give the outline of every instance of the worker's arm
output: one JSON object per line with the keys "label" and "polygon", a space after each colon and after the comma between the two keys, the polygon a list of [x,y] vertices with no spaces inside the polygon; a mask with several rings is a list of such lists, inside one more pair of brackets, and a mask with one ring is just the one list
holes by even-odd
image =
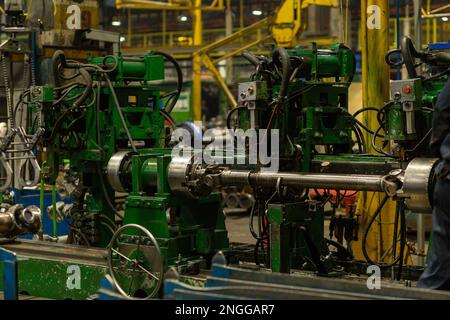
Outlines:
{"label": "worker's arm", "polygon": [[449,80],[440,94],[438,98],[435,106],[433,115],[432,134],[430,145],[431,150],[434,156],[441,158],[450,164],[450,80]]}

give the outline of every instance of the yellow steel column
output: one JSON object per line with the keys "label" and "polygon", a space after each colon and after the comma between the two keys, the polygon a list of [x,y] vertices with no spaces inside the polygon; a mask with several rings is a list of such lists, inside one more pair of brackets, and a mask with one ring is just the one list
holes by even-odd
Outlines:
{"label": "yellow steel column", "polygon": [[438,38],[437,27],[438,27],[437,22],[437,18],[433,18],[433,36],[432,41],[433,43],[437,43],[438,42]]}
{"label": "yellow steel column", "polygon": [[242,0],[240,0],[239,7],[240,5],[240,16],[239,14],[240,20],[240,29],[243,29],[245,27],[244,22],[244,1]]}
{"label": "yellow steel column", "polygon": [[[373,106],[379,108],[383,107],[383,103],[389,100],[389,68],[384,59],[385,55],[389,49],[389,1],[383,0],[361,0],[361,23],[362,77],[363,99],[363,107]],[[390,248],[392,242],[393,232],[393,223],[395,211],[395,203],[389,200],[381,214],[382,221],[378,219],[372,226],[368,238],[366,247],[370,258],[374,261],[378,261],[386,250]],[[360,194],[358,201],[358,212],[361,216],[361,223],[359,235],[360,241],[354,243],[353,249],[356,257],[363,260],[361,247],[363,230],[365,230],[368,221],[380,203],[384,195],[379,193],[365,192]],[[373,130],[378,129],[378,122],[374,113],[365,113],[364,122]],[[366,141],[371,141],[371,136],[366,136]],[[387,258],[391,259],[391,254],[387,254]],[[373,151],[370,145],[368,150]]]}
{"label": "yellow steel column", "polygon": [[[226,29],[225,34],[226,36],[230,36],[233,32],[233,21],[232,17],[231,0],[227,0],[226,3],[225,25]],[[233,59],[232,57],[226,60],[226,80],[227,84],[232,84],[233,80]]]}
{"label": "yellow steel column", "polygon": [[[430,36],[431,32],[431,28],[430,19],[426,19],[426,42],[427,44],[431,42],[431,38]],[[427,0],[426,9],[426,10],[428,14],[431,10],[431,0]]]}
{"label": "yellow steel column", "polygon": [[[201,92],[202,88],[201,75],[202,63],[201,54],[193,54],[193,81],[192,85],[193,99],[193,111],[194,120],[198,121],[202,120],[202,96]],[[195,9],[192,10],[193,30],[193,45],[198,48],[198,47],[202,46],[203,41],[203,37],[202,14],[201,8],[202,0],[192,0],[194,5]]]}
{"label": "yellow steel column", "polygon": [[127,43],[128,47],[131,47],[131,43],[132,25],[131,11],[129,8],[127,11]]}
{"label": "yellow steel column", "polygon": [[163,10],[162,13],[162,43],[163,47],[166,47],[166,43],[167,29],[167,14],[166,10]]}

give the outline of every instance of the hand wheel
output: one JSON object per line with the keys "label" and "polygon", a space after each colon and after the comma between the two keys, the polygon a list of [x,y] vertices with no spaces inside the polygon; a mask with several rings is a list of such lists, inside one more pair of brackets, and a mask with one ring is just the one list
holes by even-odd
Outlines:
{"label": "hand wheel", "polygon": [[135,299],[144,300],[153,298],[157,295],[161,286],[163,278],[163,265],[161,253],[158,243],[152,234],[145,227],[135,224],[128,224],[119,228],[114,234],[108,247],[108,267],[113,283],[121,294],[130,299]]}

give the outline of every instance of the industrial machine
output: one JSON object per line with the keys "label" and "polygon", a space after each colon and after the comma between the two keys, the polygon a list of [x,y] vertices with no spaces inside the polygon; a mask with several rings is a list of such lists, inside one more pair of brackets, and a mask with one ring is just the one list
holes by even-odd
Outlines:
{"label": "industrial machine", "polygon": [[[38,157],[41,161],[41,172],[32,171],[34,180],[56,186],[60,194],[77,198],[73,205],[55,205],[47,211],[58,211],[57,217],[70,217],[71,226],[67,244],[56,244],[31,241],[11,241],[6,245],[9,250],[28,256],[31,250],[33,258],[19,263],[19,289],[32,295],[54,298],[84,298],[96,292],[101,278],[109,272],[125,296],[155,296],[159,292],[163,273],[170,265],[190,273],[207,266],[214,252],[229,248],[219,192],[196,199],[185,199],[174,197],[170,185],[167,168],[171,165],[171,149],[167,148],[171,128],[174,124],[169,114],[180,94],[180,89],[163,96],[158,86],[152,85],[153,80],[164,80],[164,59],[173,63],[181,76],[181,71],[176,61],[170,56],[161,52],[151,52],[140,58],[128,58],[121,55],[91,58],[85,63],[68,60],[62,51],[56,51],[52,59],[54,83],[31,87],[23,92],[19,102],[27,105],[28,118],[27,135],[38,135],[42,138],[36,141]],[[52,278],[67,278],[66,272],[74,260],[82,266],[80,272],[88,274],[82,290],[74,289],[63,282],[42,281],[44,270],[56,270]],[[114,191],[124,194],[125,209],[123,213],[115,207],[119,200]],[[85,246],[97,247],[94,252],[86,257]],[[48,258],[48,253],[58,252],[68,259],[64,259],[59,255]],[[99,265],[89,261],[94,255]],[[107,253],[99,249],[108,247]]]}
{"label": "industrial machine", "polygon": [[[326,94],[320,91],[323,87],[329,93],[347,84],[338,77],[347,76],[350,82],[352,73],[345,70],[352,67],[352,53],[343,48],[330,50],[311,50],[316,56],[311,57],[308,51],[301,52],[298,48],[286,51],[290,58],[292,74],[299,75],[297,57],[302,59],[301,69],[312,70],[300,77],[297,83],[291,74],[288,89],[278,96],[278,100],[288,99],[284,105],[285,109],[279,113],[278,119],[283,119],[276,128],[280,128],[281,138],[294,137],[300,132],[314,132],[307,139],[295,141],[301,146],[303,165],[299,170],[305,172],[321,172],[359,174],[387,174],[385,181],[393,182],[392,177],[396,175],[398,191],[393,194],[386,190],[386,194],[397,200],[397,213],[394,227],[395,241],[392,247],[396,247],[397,237],[402,239],[398,257],[394,257],[392,263],[380,265],[387,268],[398,263],[401,270],[406,234],[403,211],[407,206],[411,211],[422,214],[431,212],[434,177],[433,171],[438,159],[422,157],[431,157],[428,147],[431,130],[431,115],[437,98],[448,78],[449,66],[449,54],[429,49],[424,52],[417,51],[409,38],[404,37],[401,49],[389,53],[386,60],[390,64],[397,67],[405,63],[411,79],[394,81],[391,86],[392,98],[382,109],[364,108],[351,115],[346,110],[347,93],[344,88],[337,96],[327,100]],[[311,247],[311,243],[315,241],[315,247],[320,248],[321,233],[307,224],[314,219],[307,220],[305,230],[311,230],[309,238],[293,240],[285,230],[278,231],[279,224],[295,229],[302,224],[295,221],[303,210],[287,208],[276,220],[270,216],[275,212],[264,198],[268,223],[268,236],[272,270],[278,271],[278,261],[284,261],[284,271],[289,270],[298,248]],[[322,274],[327,268],[322,266],[320,260],[326,261],[330,256],[325,248],[318,256],[313,250],[306,254],[301,254],[308,261],[314,261],[313,266]],[[355,118],[358,114],[375,111],[380,124],[379,128],[373,131]],[[370,264],[377,264],[367,255],[366,248],[367,235],[387,199],[387,195],[372,216],[368,225],[363,233],[362,244],[364,256]],[[351,243],[358,240],[358,233],[353,229],[358,226],[356,220],[346,228],[347,251],[351,258]],[[304,90],[299,101],[293,101],[289,99],[289,89],[293,87],[299,88],[312,84],[311,89]],[[366,131],[371,141],[372,148],[382,156],[374,156],[366,154],[365,136],[362,131]],[[336,189],[336,194],[345,189],[362,190],[360,186],[350,187],[337,187],[330,181],[322,187]],[[351,129],[358,145],[357,151],[350,154],[352,148],[345,145],[345,138],[352,145]],[[259,62],[253,58],[248,59],[257,66],[257,72],[269,64],[263,58]],[[417,65],[428,66],[428,70],[419,78],[416,71]],[[380,138],[384,146],[390,145],[392,151],[388,152],[376,145]],[[308,123],[313,130],[304,127],[294,128],[297,123]],[[251,118],[254,107],[254,103],[247,103],[247,108]],[[316,181],[304,187],[320,188],[321,184]],[[286,208],[286,197],[275,208]],[[272,105],[273,112],[269,111],[269,124],[277,109]],[[276,186],[282,185],[287,178],[280,176]],[[299,104],[303,106],[298,116],[295,112],[295,108]],[[400,54],[401,59],[393,62],[391,57]],[[286,234],[284,245],[278,246],[279,239],[283,239]],[[296,267],[309,265],[300,259],[301,264],[296,263]],[[272,62],[276,65],[278,57],[274,55]],[[326,111],[335,113],[327,118]],[[276,175],[269,176],[274,184]],[[278,83],[282,89],[283,78]],[[277,247],[272,246],[273,238]],[[287,128],[292,128],[291,132],[286,132]],[[349,181],[350,177],[340,179]],[[281,255],[277,250],[284,251]],[[330,63],[334,59],[334,66]],[[337,244],[326,240],[333,245]]]}
{"label": "industrial machine", "polygon": [[[254,262],[275,272],[289,273],[293,270],[306,270],[329,276],[342,274],[345,261],[353,261],[351,243],[358,240],[357,217],[349,215],[345,221],[345,244],[324,237],[324,206],[331,202],[334,208],[359,191],[381,192],[386,196],[370,220],[374,220],[389,197],[397,200],[396,233],[404,241],[405,232],[404,211],[406,207],[416,212],[430,212],[436,159],[417,157],[424,154],[415,152],[426,140],[429,130],[421,116],[428,117],[435,97],[419,94],[417,87],[393,83],[393,101],[378,113],[381,128],[375,132],[356,119],[357,114],[373,110],[367,107],[351,115],[348,110],[348,89],[354,74],[355,62],[352,50],[340,43],[323,50],[314,44],[290,49],[275,47],[271,56],[242,55],[256,67],[251,81],[239,84],[239,105],[228,113],[227,126],[233,138],[219,141],[234,141],[242,147],[230,155],[226,146],[220,145],[204,159],[207,136],[200,141],[177,135],[170,113],[180,94],[182,80],[180,68],[172,57],[162,52],[151,52],[140,58],[118,55],[89,58],[86,63],[67,59],[62,51],[56,51],[52,59],[54,83],[35,85],[24,91],[19,102],[27,105],[28,118],[25,136],[35,136],[41,171],[29,178],[56,186],[60,193],[77,198],[72,206],[58,205],[48,209],[71,218],[71,232],[66,243],[53,243],[36,240],[15,240],[14,235],[24,231],[34,233],[36,228],[26,227],[6,234],[9,238],[1,247],[25,259],[18,259],[19,292],[42,297],[84,299],[96,293],[101,280],[107,273],[119,292],[127,298],[150,298],[160,295],[163,274],[172,267],[183,275],[196,274],[201,269],[209,267],[214,254],[221,250],[233,260],[225,226],[219,189],[230,186],[250,186],[255,194],[250,216],[250,231],[256,239]],[[164,80],[164,59],[175,65],[180,81],[177,90],[163,95],[154,81]],[[368,155],[364,131],[374,136],[373,145],[382,155]],[[436,95],[445,72],[420,81],[434,86]],[[392,154],[377,147],[379,137],[392,144]],[[31,225],[31,215],[19,211],[16,218]],[[177,142],[189,152],[175,154],[171,147]],[[198,127],[186,126],[183,131],[198,137]],[[391,265],[401,261],[402,249]],[[124,211],[115,206],[122,201]],[[243,131],[256,134],[239,136]],[[8,218],[1,225],[6,231]],[[429,54],[427,58],[446,56]],[[419,121],[413,133],[413,121]],[[410,104],[416,112],[412,118]]]}
{"label": "industrial machine", "polygon": [[[339,242],[324,238],[323,207],[332,198],[330,190],[335,190],[333,207],[338,207],[342,200],[358,191],[373,191],[386,193],[383,199],[371,217],[362,237],[364,255],[370,264],[376,264],[367,254],[366,246],[367,234],[390,196],[397,202],[394,230],[393,249],[400,238],[400,249],[390,264],[381,262],[380,266],[386,268],[399,264],[398,278],[400,279],[406,242],[405,209],[421,214],[431,212],[434,183],[434,169],[438,159],[431,158],[427,144],[431,131],[431,115],[435,101],[447,78],[449,63],[449,54],[440,52],[417,52],[408,38],[404,38],[399,61],[392,62],[391,51],[386,60],[395,67],[406,63],[411,79],[392,82],[392,99],[382,109],[364,108],[353,114],[348,113],[348,88],[354,73],[355,63],[352,51],[343,45],[337,44],[328,49],[318,49],[314,44],[308,48],[297,47],[290,50],[275,47],[272,57],[259,57],[246,53],[242,55],[255,66],[256,71],[250,82],[239,84],[239,105],[229,113],[228,128],[279,130],[279,150],[271,150],[279,159],[279,170],[264,172],[265,167],[261,162],[249,170],[235,170],[229,166],[202,166],[186,165],[186,185],[196,182],[199,189],[230,185],[249,185],[254,189],[255,203],[250,218],[250,229],[256,239],[255,260],[258,265],[258,250],[263,251],[264,265],[276,272],[289,272],[293,270],[314,270],[323,275],[336,275],[345,270],[343,260],[352,260],[351,243],[358,240],[357,217],[350,215],[345,222],[346,248]],[[377,111],[380,127],[373,131],[356,118],[361,112]],[[423,64],[445,68],[428,77],[417,78],[415,58],[420,58]],[[365,138],[367,134],[371,139],[372,147],[379,155],[368,154]],[[253,220],[256,216],[259,233],[254,231]],[[389,144],[392,151],[387,153],[383,147]],[[255,142],[251,140],[247,146],[247,152]],[[328,246],[336,247],[337,251],[331,251]],[[382,140],[383,148],[377,145]],[[326,189],[322,193],[316,189]]]}
{"label": "industrial machine", "polygon": [[[357,217],[350,215],[344,222],[347,247],[340,243],[324,237],[324,207],[331,199],[331,190],[335,191],[333,206],[338,207],[345,198],[359,191],[372,191],[385,193],[384,197],[363,233],[363,252],[370,264],[376,264],[368,256],[365,248],[368,231],[390,197],[397,201],[397,206],[394,230],[394,248],[400,238],[401,248],[392,262],[381,267],[389,267],[399,263],[401,271],[406,240],[405,208],[420,213],[430,213],[432,205],[431,193],[434,185],[434,169],[438,159],[422,157],[428,153],[413,153],[426,141],[431,124],[421,119],[414,136],[409,136],[408,143],[394,136],[392,129],[407,132],[411,126],[409,108],[403,109],[396,116],[384,114],[404,102],[397,95],[398,82],[393,84],[394,100],[387,103],[385,108],[377,111],[380,118],[380,129],[373,131],[355,118],[357,114],[374,110],[366,107],[351,115],[348,110],[348,89],[353,77],[355,65],[353,52],[342,44],[336,44],[327,49],[318,49],[315,44],[309,47],[298,47],[288,50],[279,47],[274,48],[272,57],[254,56],[246,52],[242,55],[255,66],[256,71],[250,81],[239,85],[239,105],[230,112],[227,123],[228,128],[251,129],[257,130],[258,139],[247,141],[245,155],[251,158],[251,148],[257,146],[260,150],[269,139],[270,132],[276,132],[277,146],[270,145],[268,153],[280,165],[272,171],[265,162],[247,163],[251,168],[244,170],[236,169],[227,161],[215,164],[197,164],[195,158],[180,160],[180,165],[168,168],[180,172],[173,176],[181,180],[175,192],[194,197],[200,194],[204,195],[218,187],[240,185],[249,185],[254,189],[255,202],[250,215],[250,230],[256,240],[255,251],[255,263],[260,264],[259,257],[263,258],[263,265],[275,272],[289,272],[293,270],[315,270],[321,275],[338,275],[344,271],[342,261],[353,260],[351,243],[358,240]],[[403,151],[391,154],[378,147],[376,142],[380,138]],[[380,155],[368,154],[363,130],[372,136],[372,146]],[[440,82],[442,73],[430,79]],[[254,218],[257,218],[258,233],[254,229]],[[382,128],[387,132],[386,136],[381,134]],[[338,250],[330,250],[329,246],[334,247]],[[437,89],[432,100],[436,99]]]}

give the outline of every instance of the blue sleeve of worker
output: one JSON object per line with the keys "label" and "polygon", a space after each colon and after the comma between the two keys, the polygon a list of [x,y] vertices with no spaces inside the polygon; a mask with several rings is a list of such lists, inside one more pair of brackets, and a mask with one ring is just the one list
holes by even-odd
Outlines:
{"label": "blue sleeve of worker", "polygon": [[440,157],[444,160],[450,162],[450,79],[446,84],[443,90],[440,94],[437,100],[436,104],[434,108],[433,119],[433,128],[432,135],[430,143],[430,147],[433,154]]}

